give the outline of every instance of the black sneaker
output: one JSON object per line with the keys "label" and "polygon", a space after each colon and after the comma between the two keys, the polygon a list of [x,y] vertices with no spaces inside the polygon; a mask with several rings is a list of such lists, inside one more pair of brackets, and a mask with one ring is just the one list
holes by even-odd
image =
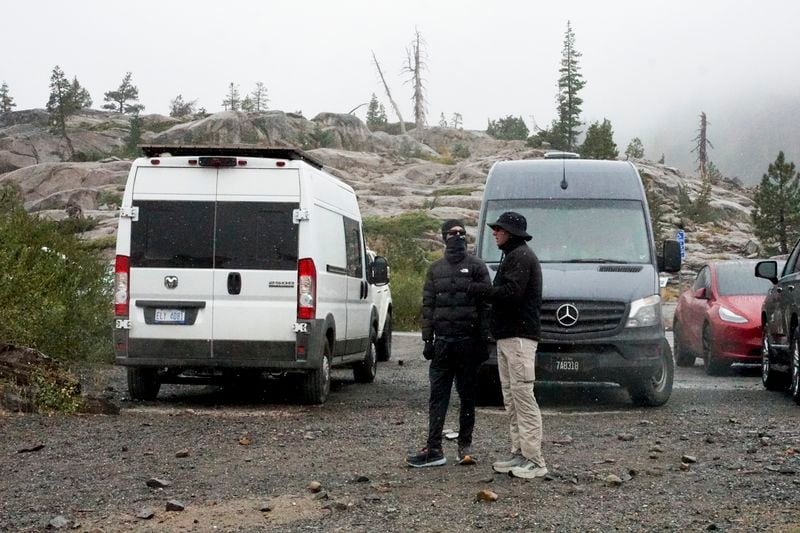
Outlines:
{"label": "black sneaker", "polygon": [[458,465],[473,465],[477,464],[477,460],[471,450],[471,447],[467,445],[468,446],[458,446]]}
{"label": "black sneaker", "polygon": [[441,449],[435,450],[430,450],[427,448],[423,448],[417,455],[409,455],[406,460],[407,466],[418,468],[446,465],[446,459]]}

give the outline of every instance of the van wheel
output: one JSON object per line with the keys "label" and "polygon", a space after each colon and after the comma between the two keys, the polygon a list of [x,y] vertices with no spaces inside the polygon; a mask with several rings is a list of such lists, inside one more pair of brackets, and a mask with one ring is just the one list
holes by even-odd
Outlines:
{"label": "van wheel", "polygon": [[706,374],[713,376],[721,375],[730,369],[730,364],[724,360],[720,360],[715,354],[714,343],[711,333],[710,327],[707,323],[703,328],[702,335],[702,343],[704,367]]}
{"label": "van wheel", "polygon": [[300,389],[301,399],[304,404],[323,404],[326,400],[330,390],[331,368],[331,355],[332,351],[330,341],[326,340],[323,346],[323,352],[319,367],[303,375],[301,379]]}
{"label": "van wheel", "polygon": [[131,398],[137,400],[153,400],[157,397],[161,384],[158,378],[158,373],[156,368],[140,368],[128,367],[127,372],[128,390]]}
{"label": "van wheel", "polygon": [[383,362],[390,360],[391,356],[392,340],[392,316],[390,312],[386,317],[381,338],[377,341],[376,346],[377,360]]}
{"label": "van wheel", "polygon": [[667,402],[671,394],[673,384],[674,370],[674,364],[672,352],[665,338],[662,345],[660,364],[651,376],[641,382],[630,384],[628,390],[632,400],[636,405],[647,406],[661,406]]}
{"label": "van wheel", "polygon": [[781,391],[786,390],[789,381],[784,373],[778,372],[772,369],[773,351],[770,345],[766,328],[763,328],[762,341],[762,383],[767,390],[774,391]]}
{"label": "van wheel", "polygon": [[354,378],[356,382],[363,383],[370,383],[374,381],[377,371],[377,363],[375,341],[376,333],[375,329],[371,329],[370,337],[363,361],[358,362],[353,366]]}
{"label": "van wheel", "polygon": [[681,339],[681,326],[676,318],[673,322],[673,340],[675,361],[678,366],[685,367],[693,367],[696,359],[695,355],[687,351]]}

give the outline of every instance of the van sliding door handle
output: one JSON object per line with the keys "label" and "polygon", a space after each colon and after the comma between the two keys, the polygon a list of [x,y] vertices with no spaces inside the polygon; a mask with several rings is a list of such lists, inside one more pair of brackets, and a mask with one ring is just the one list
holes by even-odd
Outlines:
{"label": "van sliding door handle", "polygon": [[795,288],[795,286],[793,285],[788,285],[787,287],[789,291],[793,291]]}
{"label": "van sliding door handle", "polygon": [[240,273],[236,272],[231,272],[228,274],[227,285],[229,294],[233,295],[237,295],[241,293],[242,282]]}

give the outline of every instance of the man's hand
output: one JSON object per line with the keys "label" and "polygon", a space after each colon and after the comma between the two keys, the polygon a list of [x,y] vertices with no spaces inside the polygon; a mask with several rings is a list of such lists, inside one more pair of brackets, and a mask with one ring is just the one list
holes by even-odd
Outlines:
{"label": "man's hand", "polygon": [[426,360],[430,360],[434,358],[435,353],[434,342],[433,340],[426,340],[425,345],[423,351],[423,355]]}

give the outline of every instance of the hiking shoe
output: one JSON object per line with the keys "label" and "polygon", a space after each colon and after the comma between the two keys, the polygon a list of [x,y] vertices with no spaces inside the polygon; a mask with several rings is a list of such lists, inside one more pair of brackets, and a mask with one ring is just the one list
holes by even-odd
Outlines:
{"label": "hiking shoe", "polygon": [[423,448],[417,455],[409,455],[406,460],[408,466],[417,468],[439,466],[446,464],[446,459],[441,449],[435,450],[430,450],[427,448]]}
{"label": "hiking shoe", "polygon": [[521,466],[514,467],[510,469],[509,474],[514,477],[529,479],[544,477],[548,472],[547,467],[541,467],[530,461],[526,460],[524,464]]}
{"label": "hiking shoe", "polygon": [[501,461],[494,462],[492,465],[493,471],[500,473],[506,473],[510,472],[512,468],[518,467],[523,465],[526,463],[526,459],[522,455],[518,454],[514,454],[510,459]]}
{"label": "hiking shoe", "polygon": [[478,463],[475,457],[472,453],[470,446],[458,446],[458,459],[457,464],[462,465],[474,465]]}

